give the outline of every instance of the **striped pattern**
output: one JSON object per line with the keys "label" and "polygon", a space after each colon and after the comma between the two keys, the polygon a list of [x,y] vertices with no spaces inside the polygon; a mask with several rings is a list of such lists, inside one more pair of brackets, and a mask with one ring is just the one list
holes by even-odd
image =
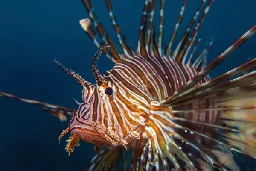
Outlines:
{"label": "striped pattern", "polygon": [[67,116],[72,114],[72,112],[76,110],[69,108],[52,104],[48,103],[41,102],[36,100],[27,99],[16,96],[8,93],[2,92],[0,90],[0,97],[3,96],[14,99],[27,103],[33,104],[36,105],[41,106],[44,111],[49,113],[56,117],[57,117],[61,120],[59,121],[65,121],[67,120]]}
{"label": "striped pattern", "polygon": [[[235,170],[239,169],[232,157],[231,150],[235,151],[251,157],[256,158],[256,97],[256,58],[236,68],[210,80],[208,74],[232,52],[240,46],[256,32],[256,25],[249,30],[232,45],[207,66],[206,57],[211,46],[212,42],[198,52],[199,56],[194,55],[201,39],[197,38],[202,24],[212,5],[215,0],[202,0],[177,45],[174,44],[186,8],[187,0],[183,0],[178,18],[169,42],[165,45],[163,32],[164,20],[165,0],[159,0],[160,6],[160,15],[159,34],[154,29],[154,16],[158,1],[154,0],[145,0],[139,31],[139,37],[137,49],[128,40],[117,20],[110,0],[105,0],[107,9],[118,40],[119,45],[116,46],[98,18],[90,0],[82,0],[89,15],[88,19],[81,20],[80,24],[89,37],[99,49],[94,56],[91,63],[92,71],[96,81],[95,85],[88,82],[71,70],[65,67],[59,62],[55,60],[56,65],[79,83],[82,87],[82,103],[77,102],[78,110],[73,110],[36,101],[32,101],[1,92],[0,95],[43,106],[51,113],[57,112],[57,116],[60,116],[59,112],[73,114],[68,127],[61,133],[59,140],[70,131],[70,136],[66,149],[69,154],[78,146],[80,140],[92,143],[95,147],[97,153],[85,170],[120,170],[120,166],[125,170],[210,170],[214,169],[225,170]],[[103,75],[98,72],[97,63],[102,52],[115,63],[114,67]],[[112,90],[107,94],[105,90]]]}
{"label": "striped pattern", "polygon": [[[234,107],[223,105],[227,103],[220,100],[226,98],[229,89],[239,89],[241,94],[245,94],[243,86],[253,83],[254,73],[245,74],[241,79],[236,73],[242,71],[247,72],[255,67],[253,60],[211,81],[207,75],[220,61],[219,58],[225,58],[228,54],[253,35],[255,28],[251,29],[214,61],[206,67],[206,56],[212,44],[212,41],[200,52],[198,56],[194,56],[196,49],[201,39],[196,39],[201,26],[214,0],[202,0],[197,10],[177,46],[172,45],[179,28],[187,2],[183,1],[179,17],[168,45],[163,44],[164,12],[164,1],[160,1],[160,25],[158,41],[156,41],[153,20],[157,0],[145,0],[140,27],[138,45],[137,50],[130,50],[131,45],[125,43],[125,36],[120,26],[116,21],[110,1],[105,0],[116,33],[123,52],[120,52],[121,60],[115,61],[115,66],[103,76],[104,84],[96,86],[88,109],[78,110],[77,116],[86,116],[91,119],[86,119],[100,126],[105,134],[92,134],[93,131],[86,131],[87,135],[96,138],[102,136],[99,143],[89,140],[100,149],[103,143],[116,148],[102,149],[101,153],[92,160],[87,169],[92,170],[99,170],[109,167],[115,168],[119,157],[120,148],[132,149],[131,170],[168,170],[172,168],[176,170],[182,169],[208,168],[217,167],[224,170],[236,167],[229,150],[234,150],[254,157],[256,153],[236,148],[234,142],[227,142],[228,138],[223,141],[218,138],[219,134],[227,137],[227,133],[220,133],[219,130],[236,133],[240,133],[241,129],[234,129],[232,125],[223,126],[222,116],[226,115],[227,111],[233,111]],[[71,128],[82,129],[84,125],[75,122],[71,122]],[[243,110],[255,109],[255,103],[239,108]],[[113,88],[113,95],[105,95],[105,88]],[[229,163],[223,163],[222,156],[230,159]],[[72,134],[86,141],[89,141],[77,133]],[[226,79],[230,79],[232,86],[227,83],[222,83]],[[238,81],[232,76],[238,76]],[[206,148],[210,143],[212,148]],[[114,156],[110,159],[105,156]],[[248,145],[254,148],[252,144]]]}

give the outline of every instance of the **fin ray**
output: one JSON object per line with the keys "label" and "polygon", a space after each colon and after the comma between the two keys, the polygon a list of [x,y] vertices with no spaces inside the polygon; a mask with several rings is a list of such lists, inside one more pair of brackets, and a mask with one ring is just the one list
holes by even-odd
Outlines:
{"label": "fin ray", "polygon": [[42,109],[47,112],[53,115],[54,116],[58,117],[61,121],[66,121],[68,115],[72,115],[72,111],[74,111],[74,109],[72,109],[60,106],[54,105],[55,104],[46,103],[34,100],[22,98],[14,95],[3,92],[0,92],[0,96],[3,96],[14,99],[28,103],[36,105],[43,107]]}

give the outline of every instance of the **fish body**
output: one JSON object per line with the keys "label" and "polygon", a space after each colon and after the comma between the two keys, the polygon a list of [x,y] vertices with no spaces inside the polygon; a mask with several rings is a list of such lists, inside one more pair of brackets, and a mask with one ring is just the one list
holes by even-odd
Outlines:
{"label": "fish body", "polygon": [[[70,154],[81,140],[93,144],[97,153],[88,165],[85,170],[117,170],[121,168],[131,170],[241,170],[235,163],[231,150],[251,157],[256,159],[256,75],[255,70],[256,62],[255,58],[217,77],[210,79],[209,73],[220,63],[227,58],[229,54],[238,48],[256,32],[255,25],[209,64],[206,64],[206,59],[211,42],[195,56],[195,52],[201,39],[197,38],[201,26],[214,0],[202,0],[178,43],[174,44],[187,2],[184,0],[173,32],[168,42],[164,41],[163,29],[164,23],[164,0],[145,0],[140,26],[138,44],[137,48],[127,39],[116,19],[110,0],[105,0],[110,17],[118,39],[119,47],[114,43],[102,24],[98,19],[90,0],[82,0],[85,7],[90,17],[80,21],[81,26],[90,38],[99,49],[94,56],[91,63],[92,71],[97,84],[92,84],[70,69],[55,60],[56,65],[75,80],[82,86],[82,102],[77,102],[77,110],[22,98],[0,91],[0,95],[42,106],[44,110],[64,120],[71,116],[68,127],[60,135],[59,140],[70,131],[70,136],[65,150]],[[114,62],[114,67],[102,75],[97,68],[97,63],[103,54]],[[160,21],[158,35],[156,31],[154,21],[154,15],[158,1],[160,5]]]}

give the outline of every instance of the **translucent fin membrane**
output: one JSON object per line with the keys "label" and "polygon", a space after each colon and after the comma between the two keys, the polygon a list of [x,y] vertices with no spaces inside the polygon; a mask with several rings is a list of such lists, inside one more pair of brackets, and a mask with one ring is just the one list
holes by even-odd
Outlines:
{"label": "translucent fin membrane", "polygon": [[194,48],[190,55],[190,56],[186,64],[188,67],[191,67],[194,62],[194,60],[192,60],[195,52],[201,40],[202,39],[198,39],[197,43],[194,45]]}
{"label": "translucent fin membrane", "polygon": [[[180,135],[186,137],[189,144],[193,144],[209,156],[214,156],[218,160],[222,157],[213,153],[225,153],[231,150],[256,158],[255,134],[256,132],[255,126],[256,122],[254,115],[256,111],[256,93],[255,81],[252,85],[247,79],[243,80],[249,84],[246,86],[238,86],[235,88],[229,88],[220,92],[211,92],[210,95],[205,95],[204,98],[196,97],[189,100],[185,100],[172,106],[175,117],[171,119],[173,123],[177,124],[173,129]],[[220,168],[222,166],[218,164]],[[190,151],[192,154],[193,150]]]}
{"label": "translucent fin membrane", "polygon": [[211,41],[204,49],[198,57],[196,57],[194,62],[191,62],[192,67],[198,69],[196,70],[201,71],[203,68],[204,70],[204,68],[206,64],[206,56],[208,52],[208,51],[212,45],[213,42]]}

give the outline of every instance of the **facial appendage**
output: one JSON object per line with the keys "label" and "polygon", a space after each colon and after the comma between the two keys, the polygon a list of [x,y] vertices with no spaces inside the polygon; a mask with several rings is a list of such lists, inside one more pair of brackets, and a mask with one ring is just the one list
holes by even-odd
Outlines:
{"label": "facial appendage", "polygon": [[[70,121],[68,128],[61,133],[59,139],[63,137],[70,130],[70,135],[69,140],[67,140],[68,143],[66,147],[66,151],[70,154],[74,150],[75,146],[79,146],[79,141],[80,139],[86,142],[93,144],[98,148],[100,148],[103,146],[111,146],[113,147],[122,146],[126,147],[127,142],[121,137],[114,127],[110,126],[102,121],[103,122],[96,122],[97,115],[101,115],[100,117],[105,117],[102,115],[107,115],[101,110],[102,104],[103,106],[108,95],[112,95],[112,90],[108,86],[104,85],[104,87],[94,85],[84,89],[82,93],[82,97],[84,102],[79,104],[78,110],[74,112],[73,116]],[[104,88],[105,92],[109,94],[103,94],[102,94]]]}

